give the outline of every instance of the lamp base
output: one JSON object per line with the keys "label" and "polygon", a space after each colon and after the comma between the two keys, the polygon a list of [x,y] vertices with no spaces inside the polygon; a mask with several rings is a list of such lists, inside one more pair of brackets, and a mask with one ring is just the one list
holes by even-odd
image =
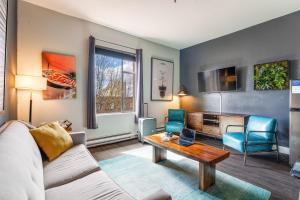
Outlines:
{"label": "lamp base", "polygon": [[32,124],[32,91],[30,91],[30,99],[29,112],[29,123]]}

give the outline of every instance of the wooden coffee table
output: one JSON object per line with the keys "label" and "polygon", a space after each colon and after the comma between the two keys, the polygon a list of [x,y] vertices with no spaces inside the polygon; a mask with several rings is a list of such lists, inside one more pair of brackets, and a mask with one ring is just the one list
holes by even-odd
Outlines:
{"label": "wooden coffee table", "polygon": [[153,151],[152,162],[156,163],[166,159],[166,152],[167,150],[178,154],[194,160],[199,162],[199,189],[204,191],[215,183],[215,168],[217,163],[229,157],[230,152],[211,146],[204,144],[200,143],[196,143],[192,145],[187,147],[179,145],[174,142],[170,141],[166,142],[161,141],[161,137],[163,133],[162,133],[144,137],[144,141],[145,141],[153,146]]}

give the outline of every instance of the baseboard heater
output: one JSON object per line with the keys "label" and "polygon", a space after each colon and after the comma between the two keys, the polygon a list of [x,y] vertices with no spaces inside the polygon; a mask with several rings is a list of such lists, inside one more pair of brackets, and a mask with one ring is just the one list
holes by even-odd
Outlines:
{"label": "baseboard heater", "polygon": [[132,139],[135,139],[139,136],[135,133],[123,133],[125,134],[120,134],[115,136],[111,136],[107,137],[99,138],[92,139],[87,141],[87,147],[94,147],[107,144],[115,143]]}

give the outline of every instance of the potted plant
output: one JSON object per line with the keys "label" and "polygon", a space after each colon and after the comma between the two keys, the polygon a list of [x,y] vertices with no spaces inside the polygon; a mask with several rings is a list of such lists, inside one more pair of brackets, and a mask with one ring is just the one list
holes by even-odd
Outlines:
{"label": "potted plant", "polygon": [[165,97],[165,95],[167,87],[165,85],[164,87],[165,80],[166,82],[165,78],[165,74],[166,72],[162,70],[160,70],[160,75],[159,79],[161,83],[158,88],[160,92],[160,96],[161,98]]}

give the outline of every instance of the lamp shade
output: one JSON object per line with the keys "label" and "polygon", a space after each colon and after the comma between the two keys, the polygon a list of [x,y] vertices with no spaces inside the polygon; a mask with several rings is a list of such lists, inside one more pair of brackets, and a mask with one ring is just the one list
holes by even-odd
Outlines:
{"label": "lamp shade", "polygon": [[187,94],[188,93],[184,90],[180,90],[177,94],[179,96],[186,96]]}
{"label": "lamp shade", "polygon": [[16,75],[15,78],[15,88],[20,89],[37,90],[46,90],[47,86],[47,79],[43,77],[39,76],[21,75]]}
{"label": "lamp shade", "polygon": [[188,93],[186,89],[182,84],[180,87],[180,89],[177,94],[179,96],[186,96]]}

